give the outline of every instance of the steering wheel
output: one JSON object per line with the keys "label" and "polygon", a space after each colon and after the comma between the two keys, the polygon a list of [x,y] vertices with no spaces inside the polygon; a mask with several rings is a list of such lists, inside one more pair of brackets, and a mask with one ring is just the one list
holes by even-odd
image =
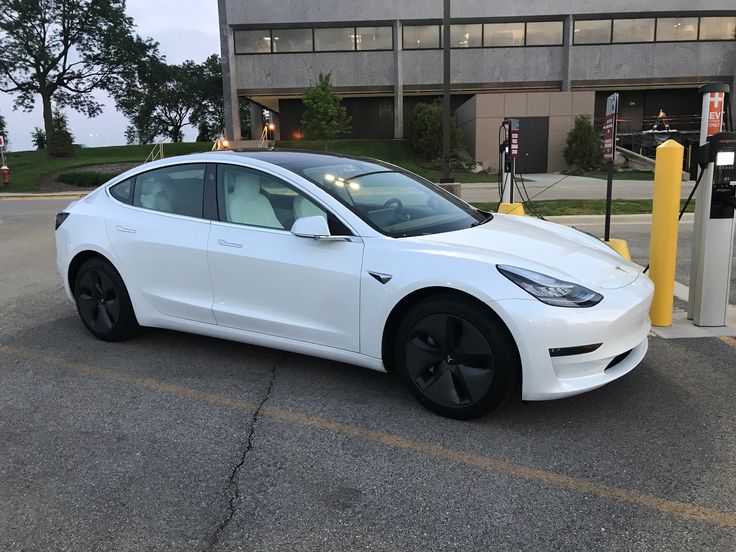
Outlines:
{"label": "steering wheel", "polygon": [[403,209],[403,204],[401,200],[397,198],[392,198],[387,201],[384,204],[382,208],[385,209],[389,208],[391,205],[396,204],[396,208],[398,212],[403,212],[404,208]]}

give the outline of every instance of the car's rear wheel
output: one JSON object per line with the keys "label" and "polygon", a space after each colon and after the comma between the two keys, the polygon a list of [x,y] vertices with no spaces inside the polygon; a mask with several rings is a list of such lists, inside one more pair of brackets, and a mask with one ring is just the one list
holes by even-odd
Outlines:
{"label": "car's rear wheel", "polygon": [[74,284],[74,294],[79,315],[87,329],[97,338],[107,341],[121,341],[131,336],[139,328],[127,290],[121,277],[112,265],[104,259],[96,258],[87,261],[79,268]]}
{"label": "car's rear wheel", "polygon": [[412,307],[399,325],[395,345],[395,360],[398,371],[410,391],[418,401],[430,410],[443,416],[459,419],[469,419],[479,417],[493,410],[507,398],[514,386],[520,370],[519,355],[510,332],[494,314],[466,299],[449,295],[429,298]]}

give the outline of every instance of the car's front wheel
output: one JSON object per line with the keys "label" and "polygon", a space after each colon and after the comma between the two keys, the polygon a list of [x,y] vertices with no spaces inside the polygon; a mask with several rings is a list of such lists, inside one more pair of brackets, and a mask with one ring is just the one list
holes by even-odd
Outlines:
{"label": "car's front wheel", "polygon": [[74,284],[74,294],[79,315],[87,329],[97,338],[107,341],[120,341],[129,337],[139,328],[127,290],[122,279],[114,267],[104,259],[95,258],[87,261],[79,268]]}
{"label": "car's front wheel", "polygon": [[410,391],[420,403],[437,414],[456,419],[469,419],[479,417],[491,411],[505,400],[515,385],[520,369],[519,355],[510,332],[494,314],[464,298],[449,295],[429,298],[412,307],[399,325],[395,344],[395,363],[402,378]]}

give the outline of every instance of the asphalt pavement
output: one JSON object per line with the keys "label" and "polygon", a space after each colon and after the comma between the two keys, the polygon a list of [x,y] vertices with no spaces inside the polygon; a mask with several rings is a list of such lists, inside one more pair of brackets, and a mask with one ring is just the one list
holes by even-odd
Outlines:
{"label": "asphalt pavement", "polygon": [[[53,215],[63,202],[0,200],[0,551],[267,550],[329,550],[730,551],[736,549],[736,421],[734,415],[736,348],[720,339],[650,340],[650,351],[642,365],[625,377],[595,392],[555,402],[525,403],[516,397],[492,416],[469,422],[446,420],[423,410],[391,376],[334,362],[213,339],[160,330],[146,330],[127,343],[109,344],[89,336],[64,294],[54,264]],[[616,237],[642,234],[642,227],[615,224]]]}

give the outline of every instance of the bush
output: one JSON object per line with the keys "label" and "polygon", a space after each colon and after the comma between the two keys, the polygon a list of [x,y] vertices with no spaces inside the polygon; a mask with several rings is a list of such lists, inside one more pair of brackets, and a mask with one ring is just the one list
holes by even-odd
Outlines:
{"label": "bush", "polygon": [[[431,161],[441,161],[443,153],[443,106],[442,99],[437,99],[431,103],[419,103],[413,111],[408,124],[408,134],[407,138],[414,154],[424,160]],[[461,146],[462,140],[461,133],[453,118],[451,125],[451,150],[456,156],[460,150],[464,151]]]}
{"label": "bush", "polygon": [[68,121],[65,114],[58,110],[54,112],[53,122],[54,130],[53,140],[48,141],[47,148],[50,156],[58,158],[70,158],[75,156],[74,139],[68,127]]}
{"label": "bush", "polygon": [[585,116],[579,116],[575,119],[573,128],[568,133],[563,154],[566,162],[571,169],[573,173],[581,173],[600,168],[603,160],[603,153],[600,135],[595,129],[589,117]]}
{"label": "bush", "polygon": [[56,180],[63,183],[73,185],[78,187],[93,188],[105,183],[121,173],[107,173],[85,172],[69,172],[58,175]]}
{"label": "bush", "polygon": [[37,150],[45,150],[47,145],[46,136],[44,130],[38,127],[35,127],[31,135],[33,144]]}

